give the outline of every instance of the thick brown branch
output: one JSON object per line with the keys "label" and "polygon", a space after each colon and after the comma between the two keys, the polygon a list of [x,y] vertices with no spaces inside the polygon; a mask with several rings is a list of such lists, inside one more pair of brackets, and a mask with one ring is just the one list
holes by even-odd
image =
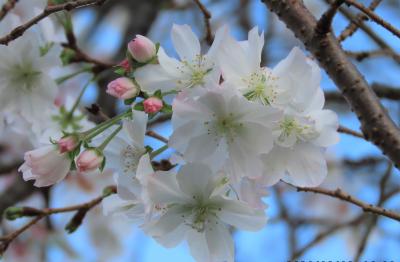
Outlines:
{"label": "thick brown branch", "polygon": [[76,0],[78,1],[68,2],[63,4],[48,6],[42,13],[35,17],[30,20],[24,24],[19,26],[14,29],[8,34],[5,36],[0,38],[0,45],[6,45],[13,40],[23,35],[25,31],[45,18],[54,13],[61,11],[70,11],[74,9],[94,5],[99,5],[103,4],[106,0]]}
{"label": "thick brown branch", "polygon": [[344,96],[358,117],[361,123],[361,129],[366,139],[371,141],[375,144],[395,163],[397,167],[400,166],[400,131],[384,109],[376,95],[370,88],[361,74],[349,60],[337,41],[330,33],[322,35],[315,33],[317,22],[313,16],[306,8],[300,0],[263,0],[272,12],[276,13],[305,45],[308,50],[312,53],[331,78],[341,90]]}

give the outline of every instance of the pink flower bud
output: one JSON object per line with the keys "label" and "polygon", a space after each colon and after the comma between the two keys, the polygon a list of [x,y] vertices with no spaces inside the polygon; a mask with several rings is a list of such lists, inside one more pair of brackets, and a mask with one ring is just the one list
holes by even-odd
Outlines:
{"label": "pink flower bud", "polygon": [[78,145],[78,139],[74,136],[68,136],[61,138],[58,142],[57,141],[58,145],[60,153],[64,153],[73,151]]}
{"label": "pink flower bud", "polygon": [[133,40],[128,43],[128,49],[133,58],[137,61],[143,63],[147,62],[153,58],[156,54],[156,47],[154,43],[149,39],[148,38],[141,35],[135,35],[137,36]]}
{"label": "pink flower bud", "polygon": [[163,101],[160,99],[156,97],[151,97],[143,101],[144,108],[144,111],[147,113],[156,113],[160,111],[162,109],[163,105]]}
{"label": "pink flower bud", "polygon": [[88,149],[84,151],[77,157],[76,161],[76,165],[78,169],[79,172],[88,172],[93,171],[100,167],[104,159],[104,157],[100,152],[95,149]]}
{"label": "pink flower bud", "polygon": [[113,81],[108,84],[106,92],[111,95],[117,98],[124,99],[129,99],[137,96],[139,92],[139,88],[136,85],[131,79],[124,77],[120,77]]}

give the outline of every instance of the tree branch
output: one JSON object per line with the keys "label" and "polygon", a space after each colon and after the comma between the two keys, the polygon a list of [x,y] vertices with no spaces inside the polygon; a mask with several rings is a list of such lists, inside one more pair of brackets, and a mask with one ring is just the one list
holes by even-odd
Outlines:
{"label": "tree branch", "polygon": [[80,8],[93,5],[99,5],[103,4],[106,0],[76,0],[78,1],[69,2],[62,4],[49,6],[45,8],[43,12],[37,16],[33,18],[24,24],[17,27],[13,29],[10,33],[5,36],[0,38],[0,45],[8,45],[8,43],[23,35],[25,31],[45,18],[54,13],[61,11],[70,11],[74,9]]}
{"label": "tree branch", "polygon": [[341,189],[331,190],[326,189],[317,187],[313,188],[309,187],[296,187],[298,192],[311,192],[324,195],[330,196],[353,204],[363,209],[364,212],[372,213],[378,215],[384,216],[398,221],[400,222],[400,214],[386,209],[375,205],[369,204],[357,199],[354,197],[342,191]]}
{"label": "tree branch", "polygon": [[400,167],[400,131],[384,109],[377,97],[368,85],[363,77],[355,67],[348,59],[345,53],[341,48],[337,40],[329,33],[323,35],[316,33],[316,29],[317,21],[307,9],[300,0],[261,0],[268,6],[272,12],[276,13],[280,18],[294,33],[305,45],[308,50],[314,55],[319,62],[320,66],[324,69],[340,89],[348,102],[357,115],[361,123],[361,129],[366,139],[371,141],[376,145],[395,163],[396,167]]}
{"label": "tree branch", "polygon": [[394,35],[400,38],[400,30],[399,30],[383,19],[379,16],[375,14],[376,13],[362,4],[356,1],[352,0],[345,0],[346,3],[355,7],[365,14],[375,22],[385,28],[389,31]]}
{"label": "tree branch", "polygon": [[[116,193],[116,186],[110,186],[105,188],[103,195],[96,198],[88,202],[82,204],[70,206],[62,208],[46,208],[42,210],[28,207],[24,207],[20,208],[21,212],[21,217],[26,216],[35,216],[35,218],[17,230],[7,235],[0,238],[0,256],[2,256],[11,242],[18,237],[18,236],[41,220],[41,219],[49,216],[53,214],[70,212],[77,211],[75,215],[67,226],[66,230],[70,230],[71,223],[80,223],[71,226],[76,226],[74,229],[79,226],[83,219],[85,214],[91,209],[100,203],[105,198],[112,194]],[[79,216],[79,221],[74,220]]]}
{"label": "tree branch", "polygon": [[206,32],[206,36],[205,38],[208,44],[211,45],[213,41],[213,39],[211,27],[210,20],[212,16],[209,10],[204,6],[200,0],[194,0],[194,1],[199,8],[203,15],[204,19],[205,28]]}
{"label": "tree branch", "polygon": [[2,7],[0,11],[0,21],[4,19],[4,18],[8,13],[9,11],[13,9],[15,5],[18,1],[19,0],[8,0]]}

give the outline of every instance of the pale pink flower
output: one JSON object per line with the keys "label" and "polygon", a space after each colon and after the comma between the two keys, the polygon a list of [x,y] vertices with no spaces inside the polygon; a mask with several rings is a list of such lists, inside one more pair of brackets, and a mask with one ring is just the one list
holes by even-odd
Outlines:
{"label": "pale pink flower", "polygon": [[139,89],[136,85],[131,79],[125,77],[121,77],[116,79],[108,84],[106,92],[111,95],[117,98],[122,99],[129,99],[135,97],[139,93]]}
{"label": "pale pink flower", "polygon": [[104,157],[98,150],[91,148],[93,149],[88,149],[83,152],[77,157],[76,161],[76,165],[78,169],[79,172],[88,172],[93,171],[100,167],[104,159]]}
{"label": "pale pink flower", "polygon": [[156,47],[154,43],[149,39],[148,38],[141,35],[136,35],[136,36],[133,40],[128,43],[128,49],[133,58],[137,61],[143,63],[147,62],[153,58],[156,54]]}
{"label": "pale pink flower", "polygon": [[156,113],[160,111],[162,109],[163,105],[163,101],[160,99],[156,97],[151,97],[143,101],[144,108],[144,111],[147,113]]}
{"label": "pale pink flower", "polygon": [[23,164],[18,170],[23,173],[23,179],[27,181],[28,180],[35,180],[34,185],[38,187],[50,186],[64,179],[70,170],[71,160],[69,159],[67,154],[60,153],[56,146],[52,145],[47,146],[43,147],[30,151],[26,152],[24,158],[25,162]]}

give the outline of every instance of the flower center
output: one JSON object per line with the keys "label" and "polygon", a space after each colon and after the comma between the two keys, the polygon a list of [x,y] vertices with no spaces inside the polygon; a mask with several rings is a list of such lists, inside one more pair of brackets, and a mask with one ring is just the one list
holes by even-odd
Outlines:
{"label": "flower center", "polygon": [[300,140],[303,141],[307,141],[317,137],[318,133],[314,126],[315,122],[306,117],[300,117],[296,118],[291,116],[285,116],[283,120],[279,123],[280,134],[277,140],[282,143],[286,142],[291,139],[294,139],[293,144]]}
{"label": "flower center", "polygon": [[244,96],[249,100],[258,102],[264,105],[269,105],[274,102],[278,94],[276,90],[277,86],[275,83],[276,77],[273,76],[272,73],[266,70],[261,71],[256,73],[252,73],[249,77],[241,79],[247,87]]}
{"label": "flower center", "polygon": [[207,58],[201,55],[197,55],[195,59],[191,61],[190,62],[185,60],[181,61],[182,65],[178,68],[181,72],[183,74],[187,76],[187,79],[181,79],[177,81],[178,85],[184,88],[189,88],[193,87],[197,85],[203,85],[205,76],[213,69],[213,63],[210,68],[210,66],[207,60]]}
{"label": "flower center", "polygon": [[185,219],[185,223],[193,228],[199,232],[203,232],[205,229],[207,224],[210,220],[210,216],[216,216],[216,215],[218,208],[211,204],[204,203],[201,199],[197,199],[197,197],[193,195],[193,199],[198,201],[192,205],[187,206],[189,212],[188,212],[186,216],[184,214]]}
{"label": "flower center", "polygon": [[28,90],[30,90],[36,80],[37,76],[38,76],[42,73],[38,71],[35,71],[33,67],[31,65],[27,64],[22,65],[18,64],[14,66],[12,75],[14,75],[13,79],[16,85],[20,87],[22,87]]}

